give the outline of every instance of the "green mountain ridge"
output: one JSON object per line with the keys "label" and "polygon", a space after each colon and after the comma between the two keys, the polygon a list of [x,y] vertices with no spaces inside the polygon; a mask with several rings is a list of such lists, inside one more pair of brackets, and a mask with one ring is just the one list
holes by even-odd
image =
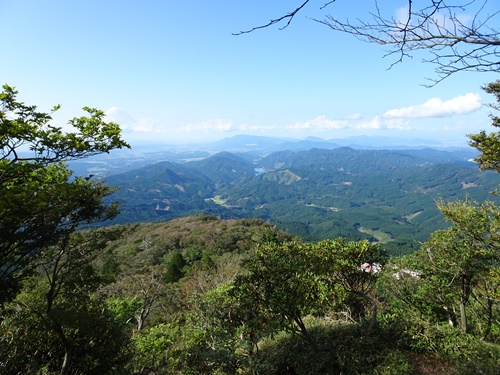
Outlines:
{"label": "green mountain ridge", "polygon": [[255,167],[250,161],[246,160],[241,157],[228,152],[222,152],[199,161],[194,161],[188,164],[200,171],[213,182],[215,183],[216,188],[221,188],[227,185],[234,185],[241,183],[245,180],[250,179],[255,175]]}
{"label": "green mountain ridge", "polygon": [[331,150],[315,149],[300,152],[280,151],[251,162],[240,156],[226,152],[213,155],[205,159],[182,164],[166,162],[158,163],[120,175],[109,176],[108,183],[122,187],[112,198],[122,202],[122,213],[116,222],[161,221],[199,213],[209,214],[222,218],[259,218],[274,224],[279,228],[313,241],[327,238],[344,237],[355,240],[360,239],[386,243],[390,250],[396,252],[409,252],[434,231],[448,226],[436,206],[436,200],[474,199],[481,200],[492,199],[490,192],[496,188],[500,178],[494,173],[481,172],[475,164],[466,160],[466,156],[432,149],[412,150],[356,150],[346,147]]}

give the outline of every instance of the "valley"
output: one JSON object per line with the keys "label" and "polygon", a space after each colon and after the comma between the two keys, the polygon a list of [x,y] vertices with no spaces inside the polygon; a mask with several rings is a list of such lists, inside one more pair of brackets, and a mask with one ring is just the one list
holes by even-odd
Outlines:
{"label": "valley", "polygon": [[[227,140],[224,144],[231,152],[218,149],[214,146],[177,152],[151,154],[140,161],[118,159],[122,165],[138,166],[122,173],[107,173],[106,182],[120,189],[109,198],[121,202],[121,213],[113,223],[160,222],[201,213],[212,215],[221,219],[258,218],[309,241],[341,237],[351,240],[366,240],[383,244],[391,254],[404,254],[412,252],[436,230],[446,228],[447,224],[436,206],[437,201],[463,200],[468,199],[481,201],[496,199],[489,193],[496,188],[500,180],[496,173],[480,171],[472,160],[474,153],[468,149],[401,148],[396,150],[344,147],[314,148],[315,142],[309,141],[305,150],[288,142],[277,145],[262,141],[262,146],[253,138],[243,142],[240,137],[232,147]],[[168,156],[170,160],[155,161],[155,157],[164,159]],[[288,147],[298,150],[280,149]]]}

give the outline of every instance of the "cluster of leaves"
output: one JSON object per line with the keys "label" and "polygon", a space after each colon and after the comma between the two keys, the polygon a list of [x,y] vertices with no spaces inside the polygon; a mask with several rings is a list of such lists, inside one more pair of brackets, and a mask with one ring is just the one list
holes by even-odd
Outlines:
{"label": "cluster of leaves", "polygon": [[[79,224],[106,220],[114,217],[118,214],[116,204],[106,204],[101,200],[114,191],[100,181],[81,177],[73,178],[65,163],[67,160],[82,158],[102,153],[107,153],[114,149],[128,146],[120,137],[120,127],[115,123],[106,123],[103,119],[105,114],[97,109],[83,108],[90,115],[70,120],[68,124],[74,128],[76,132],[64,133],[62,128],[51,125],[52,115],[37,111],[36,106],[29,106],[16,100],[17,90],[5,84],[0,95],[0,194],[0,283],[2,290],[1,300],[8,298],[2,294],[10,290],[18,276],[22,276],[35,262],[38,255],[46,248],[59,242],[75,230]],[[55,106],[53,112],[60,107]]]}
{"label": "cluster of leaves", "polygon": [[368,294],[375,281],[375,273],[363,272],[360,268],[362,263],[382,265],[385,261],[379,246],[371,244],[367,241],[353,242],[338,239],[333,241],[329,240],[313,244],[299,244],[294,242],[279,244],[272,243],[257,248],[254,256],[243,264],[249,273],[236,278],[235,285],[242,298],[249,298],[254,310],[260,317],[264,317],[274,324],[277,328],[291,332],[298,332],[311,342],[310,336],[303,322],[304,317],[311,314],[324,314],[347,305],[359,315],[363,316],[365,312],[361,302],[352,296],[371,300]]}
{"label": "cluster of leaves", "polygon": [[115,191],[101,182],[90,177],[73,177],[66,164],[68,160],[78,159],[109,152],[115,148],[130,147],[121,138],[118,124],[104,121],[104,111],[85,107],[88,116],[71,119],[68,124],[74,131],[66,132],[51,123],[53,112],[58,110],[59,106],[54,107],[51,113],[38,112],[36,107],[17,101],[17,90],[5,84],[0,96],[0,214],[0,281],[1,325],[0,350],[2,359],[1,370],[8,373],[34,373],[58,371],[63,374],[106,372],[124,359],[120,342],[127,340],[110,315],[103,310],[104,302],[93,294],[99,284],[90,263],[115,235],[109,231],[98,231],[84,235],[75,233],[80,225],[106,220],[117,216],[117,204],[104,204],[103,199]]}

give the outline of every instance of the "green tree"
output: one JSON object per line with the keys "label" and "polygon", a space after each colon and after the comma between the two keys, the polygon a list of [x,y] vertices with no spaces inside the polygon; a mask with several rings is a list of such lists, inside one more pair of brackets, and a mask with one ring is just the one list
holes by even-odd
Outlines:
{"label": "green tree", "polygon": [[183,268],[185,267],[186,263],[185,259],[179,251],[175,251],[168,255],[168,259],[166,262],[166,270],[165,275],[163,279],[165,283],[171,283],[176,282],[184,276]]}
{"label": "green tree", "polygon": [[236,292],[242,300],[248,300],[253,309],[255,322],[250,323],[250,327],[263,327],[270,331],[282,330],[300,334],[310,344],[315,345],[304,322],[304,317],[311,314],[323,314],[347,307],[352,308],[359,312],[359,317],[364,318],[362,303],[357,297],[372,304],[372,327],[376,318],[376,302],[369,295],[376,279],[376,273],[363,271],[361,267],[364,263],[383,265],[383,253],[379,246],[371,244],[367,241],[347,241],[343,239],[321,241],[316,244],[302,244],[294,242],[270,243],[256,247],[255,255],[244,263],[247,273],[235,279]]}
{"label": "green tree", "polygon": [[366,240],[360,241],[347,241],[342,238],[332,240],[321,241],[314,247],[313,252],[315,259],[314,267],[320,270],[323,281],[330,291],[335,290],[336,294],[332,302],[336,305],[341,307],[345,305],[351,308],[359,317],[363,318],[365,314],[365,304],[370,303],[372,313],[369,328],[373,328],[376,322],[377,314],[377,302],[372,293],[380,271],[386,260],[385,252],[381,247]]}
{"label": "green tree", "polygon": [[126,359],[126,348],[129,339],[127,327],[113,316],[97,293],[100,282],[92,263],[99,251],[104,249],[110,239],[116,238],[116,231],[101,230],[85,233],[77,232],[69,239],[48,248],[39,256],[40,264],[37,268],[38,274],[26,280],[22,290],[12,302],[7,303],[1,315],[3,334],[0,340],[0,350],[7,373],[37,373],[43,369],[51,372],[57,371],[62,374],[99,373],[103,374],[111,372]]}
{"label": "green tree", "polygon": [[227,374],[236,374],[248,365],[250,358],[254,352],[255,341],[246,334],[248,325],[251,321],[251,307],[234,294],[234,282],[223,282],[213,289],[199,295],[193,296],[190,300],[191,310],[185,314],[185,323],[181,329],[182,333],[182,341],[176,349],[177,354],[176,367],[199,371],[196,373]]}
{"label": "green tree", "polygon": [[105,112],[85,106],[84,110],[89,115],[71,119],[68,123],[75,131],[66,133],[61,128],[51,124],[52,115],[60,106],[54,107],[51,113],[38,112],[36,106],[27,105],[17,100],[17,91],[12,87],[4,84],[0,97],[0,280],[2,293],[0,300],[5,300],[11,297],[18,279],[36,266],[39,254],[49,247],[68,237],[79,225],[113,218],[117,213],[117,204],[103,204],[103,198],[108,196],[114,191],[99,180],[94,180],[89,177],[73,177],[65,162],[71,160],[85,158],[96,154],[107,153],[116,148],[131,147],[121,139],[119,124],[104,121]]}
{"label": "green tree", "polygon": [[[480,156],[475,159],[479,164],[481,169],[486,170],[492,170],[500,173],[500,132],[492,132],[488,133],[484,130],[477,134],[471,134],[467,136],[470,138],[470,145],[475,148],[480,152]],[[488,105],[496,111],[500,110],[500,79],[483,87],[483,90],[495,96],[496,102]],[[500,117],[490,114],[490,117],[492,121],[492,125],[497,128],[500,127]]]}
{"label": "green tree", "polygon": [[132,364],[135,369],[139,374],[158,373],[169,365],[170,355],[170,351],[177,336],[179,335],[177,331],[179,329],[174,325],[161,323],[161,324],[151,327],[134,335],[133,339],[134,349],[134,356]]}
{"label": "green tree", "polygon": [[255,255],[244,263],[244,267],[249,272],[236,278],[237,291],[239,298],[251,300],[256,313],[255,317],[262,322],[253,323],[249,326],[265,326],[266,320],[271,330],[283,330],[299,333],[308,341],[312,343],[309,333],[303,321],[304,317],[321,308],[323,302],[326,303],[326,291],[315,269],[311,267],[309,254],[311,250],[309,245],[302,244],[295,242],[289,242],[281,244],[271,243],[256,247]]}
{"label": "green tree", "polygon": [[460,326],[463,332],[469,332],[467,309],[475,289],[495,268],[500,256],[498,251],[500,244],[500,215],[496,206],[490,202],[475,204],[471,202],[454,201],[448,203],[440,202],[439,207],[445,218],[453,225],[448,229],[434,232],[429,239],[415,255],[419,268],[429,280],[433,280],[432,285],[426,285],[435,291],[432,293],[443,301],[445,310],[453,311],[453,303],[457,303],[459,308]]}

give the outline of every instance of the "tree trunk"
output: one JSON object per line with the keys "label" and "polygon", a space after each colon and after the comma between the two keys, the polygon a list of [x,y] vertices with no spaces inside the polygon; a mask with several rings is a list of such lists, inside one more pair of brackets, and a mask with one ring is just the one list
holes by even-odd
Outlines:
{"label": "tree trunk", "polygon": [[493,299],[488,297],[487,300],[487,324],[485,332],[483,336],[483,340],[487,339],[491,331],[491,328],[493,320],[493,305],[494,301]]}
{"label": "tree trunk", "polygon": [[368,331],[372,331],[376,324],[377,320],[377,314],[378,310],[377,303],[374,299],[370,297],[366,294],[362,292],[358,291],[351,291],[351,292],[360,296],[366,299],[371,303],[372,307],[372,315],[370,321],[369,328],[368,326]]}
{"label": "tree trunk", "polygon": [[467,319],[466,306],[467,305],[470,293],[470,286],[469,282],[466,277],[462,277],[461,284],[460,307],[461,326],[461,330],[465,333],[467,333],[468,329]]}
{"label": "tree trunk", "polygon": [[67,338],[62,326],[58,318],[54,315],[52,307],[55,300],[58,294],[57,291],[57,285],[55,276],[52,280],[50,290],[46,295],[47,299],[47,308],[46,313],[51,323],[53,329],[59,338],[64,349],[64,355],[60,373],[61,375],[65,375],[69,374],[69,371],[72,364],[71,345]]}
{"label": "tree trunk", "polygon": [[60,339],[62,345],[64,349],[64,355],[60,373],[61,375],[65,375],[69,374],[69,371],[72,364],[71,345],[66,336],[58,320],[53,316],[52,311],[48,311],[48,315],[52,323],[53,330],[54,330]]}
{"label": "tree trunk", "polygon": [[461,330],[465,333],[467,333],[467,319],[465,305],[466,305],[464,300],[465,299],[461,298],[460,305],[461,327]]}
{"label": "tree trunk", "polygon": [[52,323],[54,330],[59,337],[63,346],[64,350],[64,355],[60,373],[61,375],[65,375],[69,374],[69,371],[72,364],[71,346],[61,326],[57,320],[50,314],[49,316],[52,321]]}
{"label": "tree trunk", "polygon": [[316,345],[309,334],[309,333],[306,328],[305,325],[300,317],[295,317],[294,320],[299,327],[303,337],[311,346],[316,347]]}
{"label": "tree trunk", "polygon": [[65,375],[69,374],[69,371],[71,363],[71,357],[70,352],[68,348],[65,348],[65,353],[62,366],[61,367],[61,375]]}

